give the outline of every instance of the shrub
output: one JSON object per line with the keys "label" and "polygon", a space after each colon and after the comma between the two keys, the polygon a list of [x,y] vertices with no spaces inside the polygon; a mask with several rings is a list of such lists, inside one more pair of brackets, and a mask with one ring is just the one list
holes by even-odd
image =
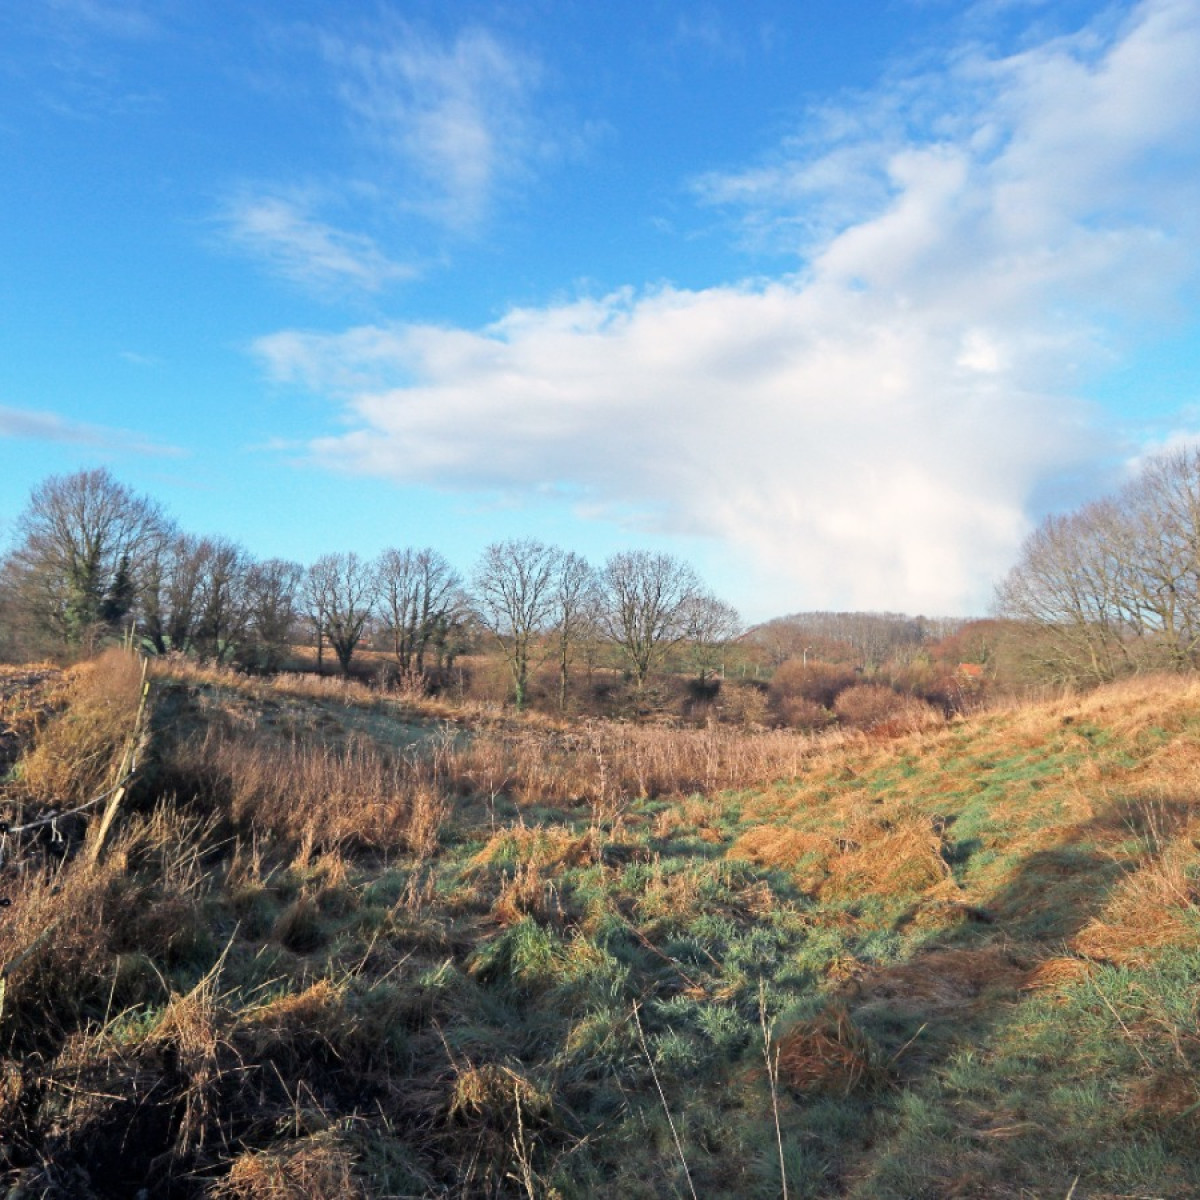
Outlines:
{"label": "shrub", "polygon": [[885,686],[874,684],[857,684],[839,694],[834,705],[834,712],[842,723],[856,729],[871,732],[896,735],[912,732],[940,723],[942,715],[932,705],[915,697],[900,694]]}
{"label": "shrub", "polygon": [[840,693],[854,684],[856,675],[846,667],[822,662],[806,663],[799,659],[792,659],[782,664],[773,676],[768,689],[768,706],[776,722],[794,728],[809,730],[819,729],[829,724],[833,719],[829,710]]}
{"label": "shrub", "polygon": [[778,722],[790,728],[806,731],[815,731],[826,727],[835,721],[834,714],[820,705],[801,696],[783,698],[772,705]]}

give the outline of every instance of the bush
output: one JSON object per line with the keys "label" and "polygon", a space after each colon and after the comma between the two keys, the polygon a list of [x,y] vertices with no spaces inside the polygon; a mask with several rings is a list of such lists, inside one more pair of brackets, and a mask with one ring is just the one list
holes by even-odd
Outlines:
{"label": "bush", "polygon": [[826,727],[835,720],[834,714],[820,705],[803,697],[786,697],[773,703],[772,709],[778,722],[791,728],[807,731],[813,731]]}
{"label": "bush", "polygon": [[916,731],[941,722],[942,717],[938,710],[923,700],[898,693],[887,687],[875,684],[857,684],[839,694],[834,705],[834,711],[842,723],[858,730],[896,735]]}
{"label": "bush", "polygon": [[768,688],[768,701],[770,710],[777,722],[796,728],[807,729],[819,728],[829,723],[831,718],[827,710],[832,706],[840,693],[854,684],[856,677],[854,672],[846,667],[823,662],[806,663],[799,659],[790,659],[776,670]]}

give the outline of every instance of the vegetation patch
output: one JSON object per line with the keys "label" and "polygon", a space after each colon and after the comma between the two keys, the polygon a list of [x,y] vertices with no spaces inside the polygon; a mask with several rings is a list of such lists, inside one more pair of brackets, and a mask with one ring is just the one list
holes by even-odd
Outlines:
{"label": "vegetation patch", "polygon": [[[878,738],[767,733],[740,746],[721,730],[552,725],[535,716],[444,726],[430,709],[423,740],[386,731],[421,723],[420,702],[305,689],[170,663],[155,670],[147,766],[101,855],[89,854],[90,814],[64,839],[12,838],[3,870],[5,991],[0,1018],[0,1179],[19,1194],[118,1197],[138,1191],[176,1197],[618,1195],[782,1195],[830,1196],[1187,1194],[1200,1189],[1197,1010],[1200,857],[1189,683],[1146,682],[1160,713],[1131,685]],[[40,716],[5,796],[14,819],[45,813],[50,777],[79,796],[111,776],[138,674],[115,663],[64,676],[58,706]]]}

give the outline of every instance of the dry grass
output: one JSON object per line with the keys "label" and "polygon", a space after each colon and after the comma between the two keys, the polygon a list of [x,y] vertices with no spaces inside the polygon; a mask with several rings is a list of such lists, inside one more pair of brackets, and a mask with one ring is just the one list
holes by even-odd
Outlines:
{"label": "dry grass", "polygon": [[1124,1097],[1127,1119],[1132,1123],[1147,1123],[1175,1129],[1193,1138],[1200,1132],[1200,1082],[1194,1069],[1185,1063],[1154,1071],[1149,1077],[1137,1080],[1129,1086]]}
{"label": "dry grass", "polygon": [[1192,836],[1188,835],[1173,839],[1149,856],[1119,885],[1102,913],[1090,921],[1072,940],[1072,950],[1088,958],[1120,965],[1148,965],[1168,947],[1194,945],[1200,933],[1200,853]]}
{"label": "dry grass", "polygon": [[245,1010],[238,1020],[237,1039],[249,1058],[256,1060],[268,1059],[286,1067],[291,1071],[301,1068],[312,1055],[314,1046],[320,1045],[334,1054],[347,1047],[356,1035],[356,1026],[346,1007],[346,984],[321,978],[304,989],[287,993],[259,1006]]}
{"label": "dry grass", "polygon": [[337,748],[310,743],[272,741],[251,730],[213,724],[175,749],[172,768],[206,796],[218,799],[236,827],[276,837],[286,844],[323,849],[341,848],[383,850],[411,849],[426,854],[433,845],[447,809],[442,792],[419,766],[384,750],[365,738],[352,737]]}
{"label": "dry grass", "polygon": [[[875,1174],[880,1158],[911,1135],[898,1152],[930,1195],[966,1194],[947,1165],[968,1141],[996,1156],[990,1167],[973,1157],[975,1195],[1007,1184],[1006,1137],[1031,1194],[1059,1194],[1053,1163],[1088,1157],[1042,1147],[1028,1130],[1090,1121],[1113,1146],[1134,1148],[1150,1135],[1181,1140],[1197,1127],[1193,1009],[1152,975],[1182,968],[1195,947],[1200,691],[1186,681],[1151,681],[919,729],[885,741],[860,733],[800,735],[492,715],[412,744],[390,727],[428,710],[342,681],[255,680],[189,668],[184,687],[163,686],[156,787],[178,796],[126,814],[103,867],[33,865],[7,877],[0,961],[20,960],[11,975],[0,1038],[0,1181],[90,1199],[125,1188],[129,1157],[150,1193],[264,1198],[392,1195],[663,1194],[683,1186],[679,1158],[695,1173],[697,1195],[780,1195],[779,1156],[753,1013],[820,1015],[775,1028],[766,1062],[777,1063],[788,1179],[812,1194],[915,1195],[918,1185]],[[1030,1115],[1001,1120],[1003,1055],[1056,1087],[1082,1090],[1094,1067],[1106,1097],[1119,1102],[1089,1115],[1086,1097],[1057,1109],[1033,1090],[1012,1101]],[[1104,1167],[1088,1194],[1171,1194],[1167,1171]],[[72,711],[99,726],[83,681],[97,669],[68,676]],[[646,1028],[641,1055],[628,1012],[637,999]],[[678,1137],[668,1144],[661,1113],[679,1117]],[[1112,1056],[1071,1040],[1110,1038]]]}
{"label": "dry grass", "polygon": [[66,702],[61,687],[62,669],[43,662],[19,667],[0,665],[0,773],[4,772],[32,742],[52,712]]}
{"label": "dry grass", "polygon": [[114,649],[95,659],[72,668],[63,678],[65,711],[47,726],[30,753],[22,759],[21,789],[32,802],[57,805],[82,802],[101,791],[110,778],[136,718],[141,694],[141,660]]}
{"label": "dry grass", "polygon": [[1010,946],[990,945],[977,949],[938,949],[918,955],[911,960],[862,975],[851,984],[857,1010],[866,1006],[885,1007],[892,1011],[912,1011],[924,1017],[953,1015],[961,1017],[971,1010],[992,1003],[997,996],[1012,997],[1029,979],[1028,967]]}
{"label": "dry grass", "polygon": [[944,723],[943,715],[930,704],[916,697],[899,694],[891,688],[876,684],[860,683],[841,691],[834,702],[833,709],[838,718],[847,726],[880,736],[893,737],[938,727]]}
{"label": "dry grass", "polygon": [[176,1138],[177,1151],[183,1155],[203,1150],[218,1120],[219,1090],[231,1050],[225,1034],[230,1022],[219,993],[219,979],[223,958],[188,994],[172,996],[148,1042],[169,1065],[169,1071],[186,1081],[183,1090],[183,1109]]}
{"label": "dry grass", "polygon": [[1043,992],[1060,993],[1088,979],[1092,974],[1094,967],[1084,959],[1062,956],[1058,956],[1041,961],[1030,971],[1021,985],[1022,990],[1032,992]]}
{"label": "dry grass", "polygon": [[930,830],[928,821],[912,820],[895,828],[881,830],[878,826],[855,830],[851,839],[854,848],[829,863],[829,877],[821,887],[822,898],[853,897],[866,894],[887,897],[924,892],[940,884],[950,876],[950,870],[942,854],[942,838]]}
{"label": "dry grass", "polygon": [[575,866],[596,860],[595,836],[590,832],[578,836],[566,828],[544,827],[526,827],[519,825],[493,835],[472,860],[474,865],[485,865],[497,862],[518,862],[541,868],[556,868],[564,866]]}
{"label": "dry grass", "polygon": [[123,913],[123,870],[116,858],[95,867],[81,860],[49,868],[28,870],[6,883],[5,896],[10,902],[0,926],[0,960],[6,972],[0,1042],[30,1046],[54,1042],[76,1023],[87,1004],[105,992],[112,960],[106,921]]}
{"label": "dry grass", "polygon": [[879,1085],[887,1077],[877,1052],[843,1006],[834,1004],[818,1017],[787,1029],[776,1037],[772,1053],[778,1080],[784,1086],[802,1094],[824,1094],[845,1097],[852,1093]]}
{"label": "dry grass", "polygon": [[354,1157],[340,1132],[329,1130],[296,1139],[278,1149],[242,1153],[234,1159],[226,1176],[215,1184],[208,1193],[215,1200],[360,1200],[368,1195],[353,1174]]}
{"label": "dry grass", "polygon": [[456,1070],[449,1101],[449,1116],[469,1122],[479,1122],[491,1128],[507,1131],[516,1129],[519,1107],[522,1121],[546,1117],[552,1111],[553,1103],[551,1096],[522,1073],[506,1065],[490,1063],[477,1066],[463,1064]]}
{"label": "dry grass", "polygon": [[438,773],[461,791],[510,795],[520,803],[568,804],[582,802],[615,812],[630,798],[675,795],[753,786],[765,779],[795,777],[823,741],[788,731],[750,731],[716,724],[702,729],[589,720],[582,728],[566,726],[561,718],[532,713],[501,717],[494,708],[450,704],[405,693],[400,699],[352,680],[312,675],[281,675],[265,679],[245,676],[226,668],[205,667],[169,657],[153,667],[158,676],[220,693],[226,690],[258,705],[283,696],[378,710],[402,720],[446,721],[470,724],[471,737],[442,745]]}
{"label": "dry grass", "polygon": [[752,827],[738,837],[727,853],[731,859],[745,859],[759,866],[788,870],[800,889],[813,895],[817,893],[829,878],[832,863],[839,858],[841,851],[837,843],[825,833],[812,833],[775,825],[760,825]]}
{"label": "dry grass", "polygon": [[491,787],[510,794],[520,803],[587,804],[612,817],[631,799],[706,793],[751,786],[768,779],[796,776],[813,752],[814,740],[788,731],[750,733],[721,726],[699,729],[634,726],[605,722],[590,722],[582,732],[563,732],[534,722],[483,727],[454,752],[447,771],[464,785],[485,792]]}

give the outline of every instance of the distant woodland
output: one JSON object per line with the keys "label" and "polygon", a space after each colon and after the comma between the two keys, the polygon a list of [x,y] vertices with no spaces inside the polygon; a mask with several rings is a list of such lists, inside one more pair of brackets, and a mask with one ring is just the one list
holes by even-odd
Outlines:
{"label": "distant woodland", "polygon": [[1050,684],[1091,685],[1147,670],[1191,670],[1200,651],[1200,451],[1185,449],[1153,458],[1118,492],[1067,514],[1048,517],[1028,538],[985,619],[963,620],[885,613],[795,613],[747,628],[733,607],[711,592],[688,563],[670,554],[631,550],[595,566],[576,553],[532,539],[494,541],[464,573],[434,547],[390,547],[372,561],[340,549],[303,564],[276,558],[259,560],[229,538],[185,533],[153,499],[137,494],[102,468],[49,478],[32,491],[0,565],[0,661],[69,661],[116,642],[133,643],[150,655],[178,655],[252,672],[309,671],[353,676],[388,688],[565,714],[734,722],[815,730],[827,726],[915,728],[998,695]]}

